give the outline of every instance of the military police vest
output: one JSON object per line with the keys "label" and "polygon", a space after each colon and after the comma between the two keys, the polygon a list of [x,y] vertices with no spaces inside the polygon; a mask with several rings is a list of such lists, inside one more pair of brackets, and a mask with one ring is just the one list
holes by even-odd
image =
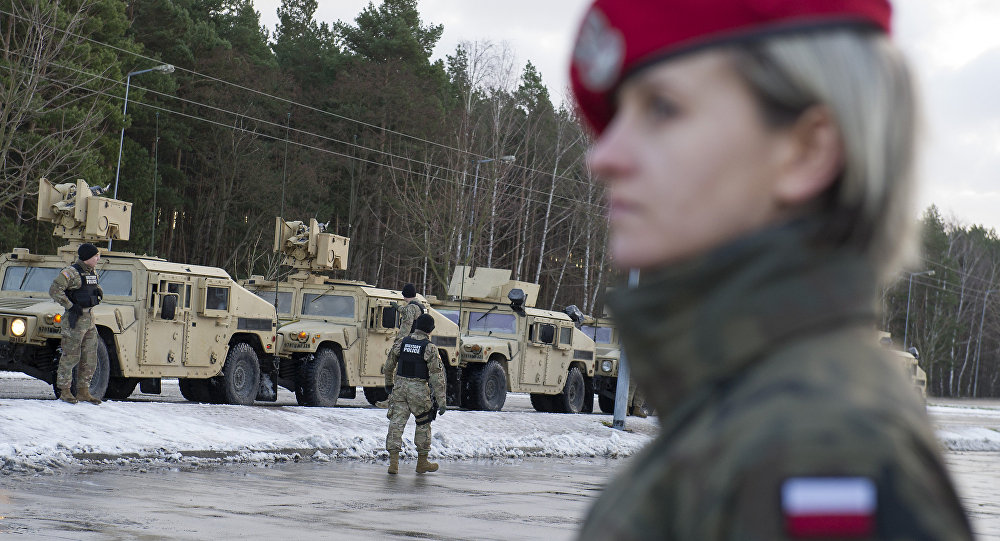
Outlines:
{"label": "military police vest", "polygon": [[95,306],[100,303],[102,299],[100,289],[98,285],[98,275],[84,270],[79,264],[75,263],[71,266],[79,273],[81,280],[81,287],[77,289],[67,291],[68,296],[73,303],[85,308],[89,308]]}
{"label": "military police vest", "polygon": [[426,361],[424,359],[424,353],[430,340],[418,340],[410,337],[406,337],[401,341],[397,369],[397,375],[410,378],[429,379],[429,374]]}

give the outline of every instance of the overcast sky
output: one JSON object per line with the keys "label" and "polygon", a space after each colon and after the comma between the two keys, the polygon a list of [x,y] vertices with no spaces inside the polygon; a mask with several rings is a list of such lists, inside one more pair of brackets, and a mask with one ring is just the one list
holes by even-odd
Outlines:
{"label": "overcast sky", "polygon": [[[936,203],[947,216],[952,216],[967,224],[981,224],[1000,230],[1000,95],[1000,0],[895,0],[895,35],[917,72],[925,99],[926,130],[919,171],[922,188],[918,202],[921,209]],[[568,53],[578,23],[589,1],[583,0],[420,0],[419,5],[424,23],[444,24],[444,34],[435,51],[435,59],[452,53],[460,42],[488,40],[508,43],[518,59],[518,72],[528,59],[538,67],[555,100],[564,98]],[[368,0],[320,0],[316,18],[320,22],[352,21],[367,4]],[[277,23],[276,10],[281,0],[253,0],[263,25],[272,31]]]}

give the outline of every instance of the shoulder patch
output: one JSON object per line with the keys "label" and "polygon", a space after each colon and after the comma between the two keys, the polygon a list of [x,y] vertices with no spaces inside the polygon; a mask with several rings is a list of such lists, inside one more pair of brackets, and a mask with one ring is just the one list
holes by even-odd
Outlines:
{"label": "shoulder patch", "polygon": [[794,477],[784,480],[781,489],[781,505],[786,532],[793,539],[843,539],[868,538],[874,535],[877,506],[877,489],[874,481],[866,477]]}
{"label": "shoulder patch", "polygon": [[63,269],[61,272],[61,273],[66,279],[70,279],[72,278],[70,274],[67,269]]}

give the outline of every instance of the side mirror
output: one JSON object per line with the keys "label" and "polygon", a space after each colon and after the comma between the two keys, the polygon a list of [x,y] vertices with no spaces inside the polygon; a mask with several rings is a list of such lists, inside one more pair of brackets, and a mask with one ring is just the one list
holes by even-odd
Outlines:
{"label": "side mirror", "polygon": [[574,323],[579,324],[583,321],[584,317],[585,317],[581,310],[575,305],[570,305],[564,308],[564,312],[569,316]]}
{"label": "side mirror", "polygon": [[381,326],[386,329],[391,329],[397,327],[397,308],[394,306],[385,306],[382,311],[382,317]]}
{"label": "side mirror", "polygon": [[918,359],[920,358],[919,353],[916,347],[911,346],[908,350],[908,351],[914,358]]}
{"label": "side mirror", "polygon": [[539,339],[542,343],[549,344],[553,344],[555,339],[555,327],[552,325],[541,325],[539,331]]}
{"label": "side mirror", "polygon": [[176,294],[166,294],[162,296],[161,305],[161,312],[160,317],[161,319],[171,321],[175,319],[175,314],[179,296]]}
{"label": "side mirror", "polygon": [[508,297],[510,301],[510,305],[513,310],[520,315],[524,315],[524,306],[526,298],[524,291],[518,288],[509,290]]}

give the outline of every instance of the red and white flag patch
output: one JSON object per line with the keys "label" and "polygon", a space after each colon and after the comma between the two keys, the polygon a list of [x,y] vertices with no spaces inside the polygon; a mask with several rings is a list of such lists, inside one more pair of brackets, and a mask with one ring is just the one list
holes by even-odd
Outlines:
{"label": "red and white flag patch", "polygon": [[860,538],[872,536],[875,530],[875,519],[877,508],[877,487],[871,479],[864,477],[796,477],[785,480],[781,490],[782,508],[786,530],[789,536],[795,538]]}

